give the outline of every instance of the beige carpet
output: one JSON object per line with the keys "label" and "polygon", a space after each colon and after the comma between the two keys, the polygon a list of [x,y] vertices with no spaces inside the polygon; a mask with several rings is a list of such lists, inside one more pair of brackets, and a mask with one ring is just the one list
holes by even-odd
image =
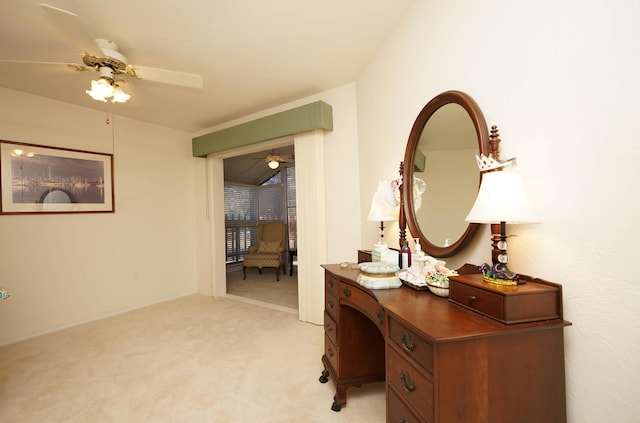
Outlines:
{"label": "beige carpet", "polygon": [[384,384],[378,384],[349,390],[347,406],[337,413],[330,410],[335,388],[331,379],[326,385],[318,382],[322,367],[320,360],[323,349],[323,328],[299,321],[294,315],[225,298],[213,298],[201,295],[193,295],[67,329],[0,348],[0,422],[247,422],[385,422]]}
{"label": "beige carpet", "polygon": [[270,268],[263,269],[262,274],[258,273],[258,268],[247,268],[247,279],[243,281],[243,273],[241,267],[238,268],[230,269],[227,273],[227,294],[263,302],[283,307],[297,315],[298,305],[298,286],[297,273],[295,269],[292,276],[280,274],[280,281],[276,280],[275,270]]}

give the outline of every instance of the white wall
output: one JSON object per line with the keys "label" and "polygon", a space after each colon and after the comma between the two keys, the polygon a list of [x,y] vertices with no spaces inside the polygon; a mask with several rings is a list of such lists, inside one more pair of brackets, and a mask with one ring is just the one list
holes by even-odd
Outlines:
{"label": "white wall", "polygon": [[[498,124],[501,133],[503,157],[516,156],[542,224],[507,228],[518,236],[510,242],[511,269],[564,284],[564,318],[574,324],[565,330],[568,421],[575,423],[609,421],[634,423],[640,414],[640,404],[636,398],[640,390],[640,285],[635,279],[635,256],[640,233],[636,222],[640,207],[637,186],[640,181],[640,131],[636,121],[637,99],[640,95],[640,31],[636,29],[640,8],[638,1],[557,1],[517,2],[502,0],[434,2],[420,0],[357,81],[360,155],[361,207],[369,203],[375,180],[384,179],[395,172],[414,118],[427,101],[444,90],[455,89],[467,92],[480,104],[489,125]],[[480,262],[489,259],[489,235],[485,228],[467,251],[448,262]],[[375,241],[375,234],[362,222],[364,246]]]}
{"label": "white wall", "polygon": [[202,160],[191,157],[191,134],[116,117],[106,126],[106,115],[92,110],[0,88],[0,139],[101,152],[114,153],[115,213],[44,215],[0,215],[0,285],[10,291],[11,298],[0,303],[0,344],[10,342],[122,311],[184,295],[195,291],[196,218],[203,218],[196,211],[196,170]]}

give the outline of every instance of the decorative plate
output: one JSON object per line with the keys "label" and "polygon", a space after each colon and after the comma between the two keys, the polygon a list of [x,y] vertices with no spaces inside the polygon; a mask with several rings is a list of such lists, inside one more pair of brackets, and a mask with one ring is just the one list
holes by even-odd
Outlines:
{"label": "decorative plate", "polygon": [[394,274],[399,271],[399,267],[397,264],[393,264],[385,262],[381,262],[364,262],[359,264],[359,268],[361,272],[371,275],[389,275]]}

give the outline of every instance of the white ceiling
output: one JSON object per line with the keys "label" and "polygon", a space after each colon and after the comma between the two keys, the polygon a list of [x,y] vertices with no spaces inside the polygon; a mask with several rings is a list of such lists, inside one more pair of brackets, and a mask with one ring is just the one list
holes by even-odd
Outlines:
{"label": "white ceiling", "polygon": [[[414,0],[190,0],[183,2],[164,0],[147,1],[131,0],[2,0],[0,8],[0,86],[194,133],[224,122],[353,81],[394,27],[407,12]],[[116,42],[130,64],[198,74],[202,75],[204,82],[203,90],[132,79],[127,85],[133,98],[124,104],[101,103],[84,94],[98,73],[74,71],[64,65],[45,65],[1,62],[11,60],[81,63],[81,54],[65,42],[58,31],[47,20],[39,3],[43,2],[78,14],[94,38],[107,38]]]}

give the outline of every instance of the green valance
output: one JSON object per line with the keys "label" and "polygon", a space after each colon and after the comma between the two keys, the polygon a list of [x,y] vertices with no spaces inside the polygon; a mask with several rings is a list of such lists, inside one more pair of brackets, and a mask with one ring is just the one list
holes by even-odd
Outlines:
{"label": "green valance", "polygon": [[424,171],[426,167],[426,158],[424,154],[418,149],[416,149],[414,160],[414,167],[413,171],[416,172],[424,172]]}
{"label": "green valance", "polygon": [[265,141],[318,129],[333,130],[332,107],[321,101],[309,104],[214,132],[196,137],[192,139],[193,157],[205,157],[211,153],[216,153]]}

